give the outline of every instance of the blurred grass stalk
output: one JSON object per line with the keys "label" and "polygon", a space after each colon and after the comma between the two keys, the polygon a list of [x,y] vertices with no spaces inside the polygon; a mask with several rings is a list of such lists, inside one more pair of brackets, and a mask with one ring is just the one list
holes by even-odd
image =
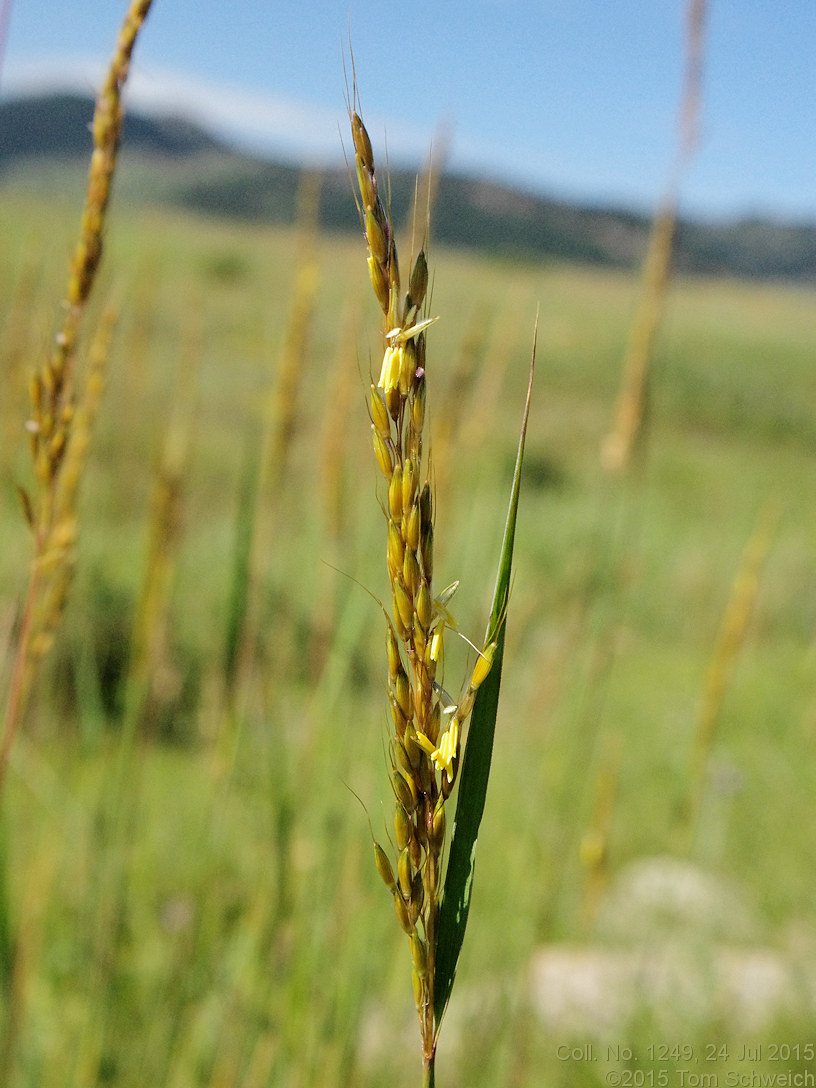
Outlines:
{"label": "blurred grass stalk", "polygon": [[296,203],[299,257],[289,318],[275,378],[263,409],[259,436],[248,439],[236,524],[235,547],[225,637],[224,662],[224,696],[229,722],[234,723],[250,703],[256,670],[263,610],[271,558],[274,554],[275,525],[298,421],[298,402],[315,307],[319,277],[316,249],[321,183],[318,173],[303,173]]}
{"label": "blurred grass stalk", "polygon": [[77,408],[75,389],[76,358],[81,327],[102,255],[104,226],[120,140],[123,115],[121,96],[136,38],[153,0],[133,0],[120,30],[116,49],[96,105],[92,129],[94,143],[80,235],[70,266],[63,320],[51,357],[31,378],[32,415],[26,426],[31,436],[36,488],[33,494],[21,489],[21,497],[34,540],[34,557],[11,676],[3,734],[0,743],[0,793],[4,784],[11,750],[40,661],[50,647],[63,610],[70,583],[77,532],[76,499],[90,436],[90,430],[101,393],[114,318],[112,310],[107,311],[93,344],[84,395]]}
{"label": "blurred grass stalk", "polygon": [[[82,325],[102,256],[104,227],[120,140],[123,116],[121,97],[136,39],[153,0],[134,0],[126,14],[107,75],[96,103],[93,124],[93,148],[79,238],[70,263],[62,323],[49,359],[31,376],[31,416],[26,425],[31,441],[34,470],[34,491],[20,490],[25,515],[33,535],[33,561],[22,612],[10,680],[0,750],[0,801],[4,790],[13,743],[23,718],[41,660],[49,650],[62,615],[72,579],[77,535],[77,495],[86,460],[92,427],[102,394],[116,315],[113,307],[106,308],[90,345],[83,392],[76,398],[76,366]],[[0,1058],[0,1082],[8,1084],[25,1001],[23,956],[14,935],[9,902],[0,907],[3,989],[6,998]],[[8,874],[4,872],[1,884],[4,897],[8,894]],[[3,841],[1,865],[6,868],[7,854]]]}
{"label": "blurred grass stalk", "polygon": [[[434,569],[434,496],[422,447],[426,409],[426,331],[436,319],[425,316],[429,276],[424,245],[412,259],[407,291],[402,288],[392,218],[381,199],[370,139],[356,107],[356,84],[349,112],[359,193],[358,210],[367,245],[369,278],[384,318],[384,353],[379,381],[370,386],[369,411],[374,452],[386,485],[387,561],[393,608],[391,615],[385,607],[389,700],[394,730],[389,745],[397,861],[395,867],[384,848],[374,840],[375,865],[392,898],[397,919],[409,942],[413,986],[422,1042],[424,1087],[434,1088],[437,1037],[451,992],[469,909],[477,835],[486,794],[498,700],[522,455],[531,388],[530,384],[492,613],[471,674],[454,698],[444,688],[444,630],[457,627],[447,607],[458,583],[437,594],[432,585]],[[442,858],[446,843],[447,804],[460,770],[463,763],[453,836],[443,883]],[[466,747],[461,741],[468,717],[471,721]]]}
{"label": "blurred grass stalk", "polygon": [[745,548],[735,577],[713,649],[694,729],[690,770],[690,782],[685,831],[687,847],[691,848],[697,835],[707,787],[710,756],[727,691],[738,656],[746,640],[759,589],[761,573],[772,544],[780,514],[777,504],[772,502],[761,511],[756,526]]}
{"label": "blurred grass stalk", "polygon": [[664,309],[674,247],[679,189],[682,177],[696,147],[702,72],[706,0],[689,0],[687,10],[686,63],[679,126],[678,153],[665,196],[654,219],[644,265],[640,297],[631,326],[623,363],[623,376],[612,428],[602,445],[601,456],[602,465],[609,473],[622,474],[628,470],[643,435],[647,416],[650,376],[656,339]]}

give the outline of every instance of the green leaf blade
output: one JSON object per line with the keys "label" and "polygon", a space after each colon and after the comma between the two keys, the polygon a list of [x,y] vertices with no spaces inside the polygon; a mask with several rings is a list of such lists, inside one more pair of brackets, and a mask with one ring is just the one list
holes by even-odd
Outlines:
{"label": "green leaf blade", "polygon": [[461,767],[455,817],[437,929],[434,992],[434,1011],[437,1034],[450,997],[468,918],[475,868],[475,856],[479,828],[484,810],[491,763],[500,690],[505,639],[505,618],[510,590],[512,562],[525,440],[531,400],[535,353],[534,339],[529,382],[491,613],[486,641],[497,640],[492,669],[477,693],[470,721],[468,736]]}

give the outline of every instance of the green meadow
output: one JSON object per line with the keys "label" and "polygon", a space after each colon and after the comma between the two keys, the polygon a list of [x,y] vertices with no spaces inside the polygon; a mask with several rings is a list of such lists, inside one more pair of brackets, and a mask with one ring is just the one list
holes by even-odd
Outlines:
{"label": "green meadow", "polygon": [[[312,1088],[417,1084],[417,1043],[407,944],[373,864],[369,820],[380,842],[391,832],[384,624],[375,597],[387,597],[382,478],[372,454],[366,396],[382,356],[380,319],[367,282],[363,240],[294,228],[245,226],[115,200],[87,330],[108,301],[120,312],[79,503],[79,545],[70,599],[14,747],[3,807],[0,948],[5,1036],[0,1081],[11,1088]],[[462,632],[478,643],[487,621],[539,308],[536,379],[523,480],[499,719],[470,922],[436,1070],[443,1088],[543,1085],[678,1084],[679,1043],[712,1060],[694,1068],[725,1080],[742,1045],[761,1047],[759,1072],[809,1069],[816,979],[816,642],[816,301],[811,287],[682,277],[671,282],[653,364],[647,425],[638,460],[623,478],[603,471],[599,452],[611,425],[640,281],[635,273],[551,262],[523,263],[430,246],[429,449],[437,491],[436,584],[461,581],[451,606]],[[15,488],[30,485],[28,375],[48,353],[78,222],[79,205],[10,186],[0,201],[0,357],[3,361],[0,628],[5,692],[32,547]],[[448,638],[449,675],[463,675],[469,647]],[[622,965],[638,960],[649,968],[633,982]],[[657,894],[633,877],[651,872]],[[543,963],[554,993],[542,998]]]}

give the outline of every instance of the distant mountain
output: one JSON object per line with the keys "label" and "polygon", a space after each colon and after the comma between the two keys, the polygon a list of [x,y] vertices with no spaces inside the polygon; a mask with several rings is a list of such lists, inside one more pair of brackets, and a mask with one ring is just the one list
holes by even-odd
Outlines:
{"label": "distant mountain", "polygon": [[[90,155],[91,146],[90,125],[95,105],[90,97],[66,93],[0,102],[0,170],[10,161],[21,157],[44,156],[67,158]],[[194,124],[181,118],[150,118],[129,112],[124,119],[123,144],[134,150],[177,156],[187,156],[219,148],[219,143]]]}
{"label": "distant mountain", "polygon": [[[516,257],[536,259],[551,257],[616,266],[633,266],[643,257],[650,226],[648,217],[620,209],[581,206],[542,197],[490,181],[448,174],[440,178],[433,213],[434,240]],[[241,154],[184,118],[160,118],[131,113],[125,117],[123,151],[132,166],[139,162],[138,198],[166,202],[208,214],[254,221],[292,222],[302,167]],[[675,264],[681,271],[816,281],[816,224],[789,224],[760,220],[714,223],[685,220],[678,224]],[[23,165],[30,172],[40,164],[88,159],[91,147],[90,125],[94,101],[72,93],[0,102],[0,184]],[[344,169],[326,169],[321,186],[320,215],[322,226],[336,230],[359,229],[348,176]],[[396,222],[406,222],[414,189],[414,174],[396,169],[391,176],[391,210]]]}

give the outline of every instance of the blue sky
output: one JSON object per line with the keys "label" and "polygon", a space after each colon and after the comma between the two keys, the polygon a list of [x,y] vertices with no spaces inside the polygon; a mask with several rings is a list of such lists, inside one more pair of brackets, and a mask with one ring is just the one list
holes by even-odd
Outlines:
{"label": "blue sky", "polygon": [[[441,131],[449,133],[451,165],[559,196],[650,209],[664,191],[674,157],[683,63],[686,0],[402,0],[156,0],[137,48],[131,92],[133,104],[183,108],[255,148],[320,159],[338,158],[341,125],[345,136],[343,57],[350,29],[365,119],[377,148],[385,138],[393,161],[418,161]],[[709,0],[699,147],[682,181],[682,207],[688,212],[719,217],[759,214],[816,220],[816,2],[809,0]],[[0,89],[3,95],[64,78],[91,90],[114,41],[126,0],[13,0]]]}

